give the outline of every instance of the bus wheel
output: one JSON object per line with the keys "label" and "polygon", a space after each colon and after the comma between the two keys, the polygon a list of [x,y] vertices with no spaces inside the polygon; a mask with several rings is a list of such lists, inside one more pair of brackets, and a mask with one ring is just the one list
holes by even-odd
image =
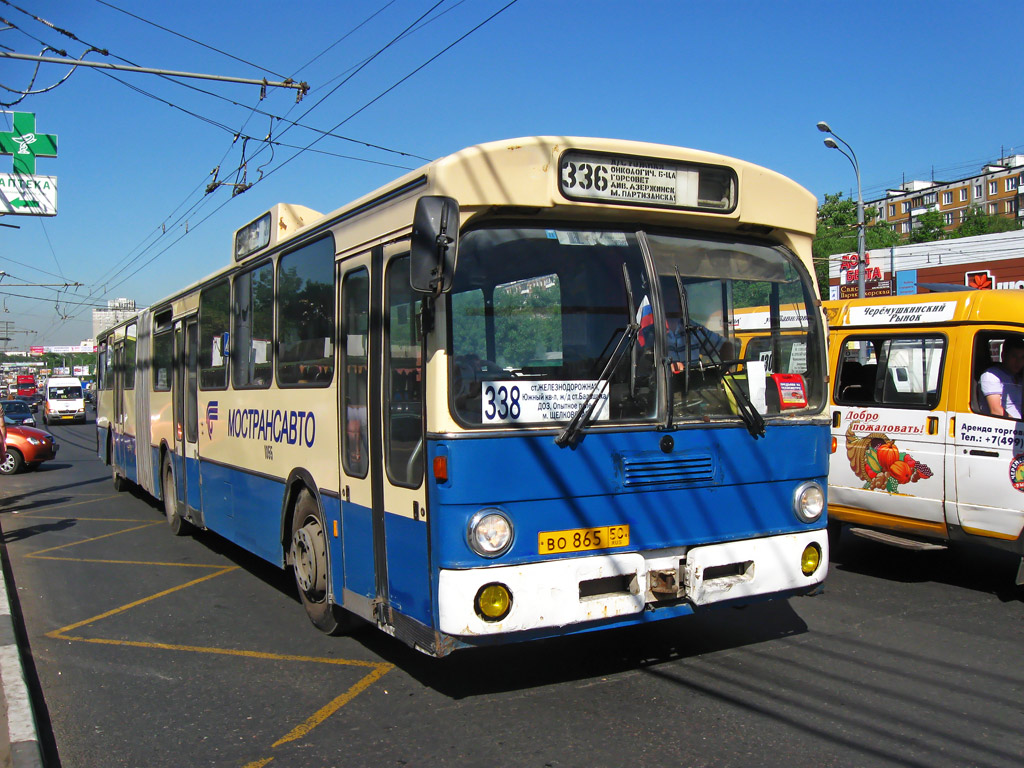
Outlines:
{"label": "bus wheel", "polygon": [[298,496],[293,513],[290,551],[294,574],[301,601],[312,623],[319,629],[329,635],[343,634],[350,629],[353,618],[348,612],[328,600],[328,575],[327,537],[322,515],[314,498],[308,490],[302,490]]}
{"label": "bus wheel", "polygon": [[162,494],[166,518],[173,536],[181,536],[189,534],[193,527],[190,522],[184,519],[180,514],[177,507],[175,486],[172,467],[169,460],[165,460],[163,465],[162,478]]}
{"label": "bus wheel", "polygon": [[120,492],[126,490],[127,482],[118,472],[115,467],[112,471],[112,478],[114,490]]}

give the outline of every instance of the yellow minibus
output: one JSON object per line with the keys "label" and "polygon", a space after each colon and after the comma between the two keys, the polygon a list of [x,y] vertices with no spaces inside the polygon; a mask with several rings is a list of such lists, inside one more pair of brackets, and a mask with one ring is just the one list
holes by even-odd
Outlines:
{"label": "yellow minibus", "polygon": [[[911,549],[937,548],[958,540],[973,540],[1024,555],[1024,424],[1020,419],[1021,371],[1013,349],[1024,346],[1024,291],[984,290],[823,302],[829,328],[832,443],[828,495],[829,526],[835,544],[844,527],[856,535]],[[1024,559],[1016,581],[1024,584]]]}

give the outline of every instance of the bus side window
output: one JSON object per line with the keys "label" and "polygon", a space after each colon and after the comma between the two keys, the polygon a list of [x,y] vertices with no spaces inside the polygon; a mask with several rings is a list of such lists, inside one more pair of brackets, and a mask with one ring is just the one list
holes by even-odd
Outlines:
{"label": "bus side window", "polygon": [[975,338],[972,363],[971,398],[971,408],[973,412],[984,414],[990,413],[986,399],[981,391],[981,375],[994,364],[994,360],[991,348],[991,339],[985,334],[979,333]]}
{"label": "bus side window", "polygon": [[365,477],[368,469],[368,406],[367,397],[368,393],[369,307],[369,278],[366,268],[360,268],[345,275],[342,286],[342,321],[340,345],[342,353],[342,394],[345,412],[345,430],[342,434],[343,448],[343,465],[347,474],[354,477]]}
{"label": "bus side window", "polygon": [[422,339],[419,320],[421,296],[412,293],[409,281],[409,256],[404,256],[391,261],[386,272],[386,303],[385,330],[388,341],[385,351],[387,398],[385,405],[385,463],[388,476],[394,484],[409,487],[419,487],[423,472],[422,377]]}

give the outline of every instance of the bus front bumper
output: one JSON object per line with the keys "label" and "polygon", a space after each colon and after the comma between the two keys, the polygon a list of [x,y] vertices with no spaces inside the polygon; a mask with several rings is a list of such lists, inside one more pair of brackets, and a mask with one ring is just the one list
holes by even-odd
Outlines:
{"label": "bus front bumper", "polygon": [[[635,614],[664,605],[677,605],[683,600],[695,606],[783,593],[809,591],[824,580],[828,565],[828,541],[824,528],[805,532],[685,548],[567,558],[519,565],[460,570],[441,570],[439,577],[439,630],[447,635],[482,636],[560,626]],[[477,609],[477,597],[484,586],[503,585],[512,599],[507,615],[499,620],[485,620]],[[807,576],[801,568],[807,547],[817,547],[820,564]]]}

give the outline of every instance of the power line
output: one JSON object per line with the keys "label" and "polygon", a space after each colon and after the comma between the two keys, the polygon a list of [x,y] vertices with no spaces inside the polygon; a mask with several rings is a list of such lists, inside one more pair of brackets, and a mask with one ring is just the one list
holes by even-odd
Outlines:
{"label": "power line", "polygon": [[[488,23],[517,2],[516,0],[511,1],[416,68],[365,104],[332,129],[331,133],[338,127],[366,109],[385,95],[406,81],[449,50]],[[220,211],[233,198],[228,198],[197,222],[190,230],[180,233],[178,237],[126,275],[119,281],[112,285],[104,285],[105,290],[102,295],[108,295],[132,277],[144,269],[172,248],[192,231]],[[375,54],[367,59],[356,71],[359,71],[417,25],[430,13],[438,7],[445,0],[441,0],[421,16]],[[326,136],[322,135],[316,139],[256,181],[254,184],[268,177],[303,152],[312,151],[312,147]],[[351,75],[308,109],[300,117],[304,117],[340,88],[346,82],[351,79]],[[115,277],[123,272],[130,264],[143,256],[146,250],[155,247],[156,241],[148,246],[130,262],[112,276]],[[202,205],[203,201],[199,201],[189,209],[193,210]],[[93,298],[91,292],[88,298]],[[65,322],[70,317],[64,317]]]}
{"label": "power line", "polygon": [[278,73],[274,71],[226,52],[222,50],[187,36],[123,9],[103,0],[94,0],[105,6],[166,32],[229,58],[280,78],[287,79],[287,76]]}

